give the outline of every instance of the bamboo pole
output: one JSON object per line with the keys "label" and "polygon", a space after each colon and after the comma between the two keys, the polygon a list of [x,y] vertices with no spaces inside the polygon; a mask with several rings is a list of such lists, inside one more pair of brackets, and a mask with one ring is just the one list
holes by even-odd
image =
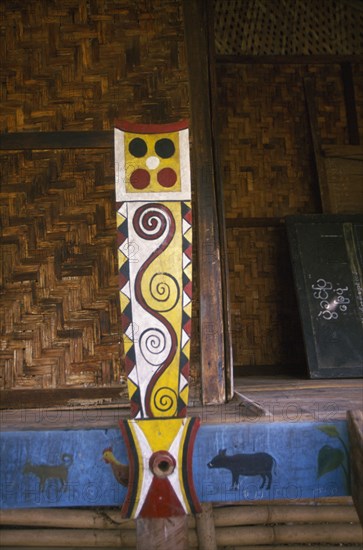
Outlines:
{"label": "bamboo pole", "polygon": [[215,524],[213,512],[213,508],[211,503],[201,503],[202,512],[195,517],[196,521],[196,527],[198,539],[199,546],[199,550],[217,550],[216,536],[215,531]]}
{"label": "bamboo pole", "polygon": [[[351,504],[345,505],[256,505],[252,506],[244,505],[234,505],[222,507],[213,507],[214,526],[219,527],[279,523],[321,523],[325,522],[342,523],[358,523],[359,519],[355,507]],[[113,510],[105,509],[100,511],[88,510],[53,509],[30,509],[4,510],[0,511],[0,525],[7,526],[23,526],[60,528],[101,529],[135,529],[135,520],[122,520],[119,510]],[[196,524],[194,517],[188,516],[188,529],[194,528]]]}
{"label": "bamboo pole", "polygon": [[359,519],[354,506],[323,506],[317,505],[303,506],[280,505],[276,506],[231,506],[214,509],[214,519],[216,527],[258,524],[285,523],[295,522],[302,523],[321,523],[325,522],[344,523],[358,523]]}
{"label": "bamboo pole", "polygon": [[30,509],[0,510],[0,525],[15,526],[49,527],[53,528],[84,529],[135,529],[135,520],[123,519],[122,520],[120,510],[101,510],[103,511],[89,510],[55,509],[47,508],[49,509]]}
{"label": "bamboo pole", "polygon": [[357,524],[335,524],[303,525],[262,526],[242,527],[221,527],[216,530],[217,542],[218,546],[252,545],[281,544],[323,543],[338,544],[343,542],[346,544],[358,544],[362,542],[363,532],[361,526]]}
{"label": "bamboo pole", "polygon": [[[261,525],[238,527],[217,527],[216,532],[217,547],[239,546],[243,548],[247,546],[256,547],[264,545],[303,544],[362,544],[363,532],[359,524],[330,523],[315,525],[285,525],[265,526]],[[136,530],[103,530],[81,529],[2,529],[1,534],[2,549],[4,546],[15,547],[24,546],[28,548],[57,547],[91,548],[110,547],[121,548],[136,547]],[[195,530],[189,530],[187,548],[199,548],[199,541]],[[153,548],[154,539],[149,539],[148,548]],[[174,546],[169,547],[174,550]]]}
{"label": "bamboo pole", "polygon": [[52,547],[61,546],[67,547],[72,546],[77,548],[92,547],[119,547],[117,548],[131,547],[135,548],[136,544],[136,532],[132,530],[119,531],[105,530],[78,529],[4,529],[1,532],[1,542],[2,546],[26,546],[30,548]]}

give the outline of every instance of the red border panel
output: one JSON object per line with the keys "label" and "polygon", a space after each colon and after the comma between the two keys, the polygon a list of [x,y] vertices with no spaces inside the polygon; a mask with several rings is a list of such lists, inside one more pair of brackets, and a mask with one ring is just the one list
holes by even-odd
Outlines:
{"label": "red border panel", "polygon": [[115,126],[117,129],[133,133],[141,133],[152,134],[165,133],[178,131],[189,128],[189,120],[183,120],[172,123],[158,124],[151,124],[137,123],[128,121],[120,120],[115,120]]}

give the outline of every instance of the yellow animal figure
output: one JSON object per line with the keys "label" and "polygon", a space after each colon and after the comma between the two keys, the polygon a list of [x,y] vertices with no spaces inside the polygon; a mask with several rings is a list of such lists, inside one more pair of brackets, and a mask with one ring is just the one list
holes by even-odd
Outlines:
{"label": "yellow animal figure", "polygon": [[124,486],[128,486],[129,473],[129,469],[128,465],[120,463],[115,457],[112,450],[112,447],[107,447],[103,452],[103,458],[106,463],[111,465],[112,471],[115,478],[118,482]]}

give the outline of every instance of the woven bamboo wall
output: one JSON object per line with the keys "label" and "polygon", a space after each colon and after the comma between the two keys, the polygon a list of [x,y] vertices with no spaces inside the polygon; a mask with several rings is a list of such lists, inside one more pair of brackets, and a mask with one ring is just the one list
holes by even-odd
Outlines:
{"label": "woven bamboo wall", "polygon": [[[309,149],[309,132],[304,103],[303,79],[304,69],[288,65],[254,65],[223,65],[218,67],[220,119],[223,125],[221,140],[223,152],[223,176],[225,184],[226,217],[276,217],[297,212],[312,211],[318,209],[317,194],[310,174]],[[335,118],[339,123],[344,117],[344,113],[339,112]]]}
{"label": "woven bamboo wall", "polygon": [[184,52],[182,11],[180,2],[173,0],[141,0],[137,2],[130,0],[56,0],[52,2],[45,0],[35,0],[25,3],[20,1],[4,0],[1,4],[1,16],[3,36],[1,57],[5,80],[1,131],[44,130],[96,130],[113,128],[114,119],[120,115],[140,121],[157,123],[188,116],[188,86]]}
{"label": "woven bamboo wall", "polygon": [[227,0],[214,0],[216,49],[218,54],[267,55],[355,54],[363,54],[363,3],[358,0]]}
{"label": "woven bamboo wall", "polygon": [[[1,387],[30,389],[119,385],[122,380],[122,371],[116,261],[113,150],[64,150],[7,151],[2,156],[3,177],[2,186],[1,350],[0,357]],[[4,0],[1,4],[1,55],[3,74],[1,125],[2,132],[81,130],[86,131],[112,129],[115,117],[153,123],[169,122],[190,117],[181,2],[173,0],[134,1],[124,0],[67,0],[18,2]],[[197,338],[193,338],[194,356],[198,354]]]}
{"label": "woven bamboo wall", "polygon": [[[313,162],[313,154],[304,97],[303,78],[307,76],[314,77],[320,141],[322,145],[349,143],[341,74],[339,64],[320,65],[260,64],[219,64],[218,68],[220,138],[227,227],[228,252],[230,273],[234,360],[236,365],[289,365],[291,371],[301,370],[305,360],[285,230],[280,223],[284,216],[301,213],[317,213],[321,211],[318,185]],[[359,129],[363,136],[363,65],[354,64],[353,69]]]}
{"label": "woven bamboo wall", "polygon": [[247,228],[231,228],[227,231],[230,278],[232,333],[234,360],[237,366],[257,365],[255,375],[259,373],[258,367],[269,365],[290,365],[293,372],[304,364],[304,351],[290,264],[285,227],[265,227]]}

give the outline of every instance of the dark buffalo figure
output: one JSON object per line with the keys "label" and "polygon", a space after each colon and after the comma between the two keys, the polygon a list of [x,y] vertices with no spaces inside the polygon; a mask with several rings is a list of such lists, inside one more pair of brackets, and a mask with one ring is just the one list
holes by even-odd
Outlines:
{"label": "dark buffalo figure", "polygon": [[266,481],[268,482],[266,488],[268,490],[270,489],[272,480],[272,470],[276,463],[275,459],[269,454],[262,452],[250,454],[244,454],[226,455],[226,449],[223,449],[207,464],[209,468],[223,468],[231,471],[232,477],[232,485],[231,489],[238,489],[239,485],[239,476],[262,476],[261,490],[265,485]]}

